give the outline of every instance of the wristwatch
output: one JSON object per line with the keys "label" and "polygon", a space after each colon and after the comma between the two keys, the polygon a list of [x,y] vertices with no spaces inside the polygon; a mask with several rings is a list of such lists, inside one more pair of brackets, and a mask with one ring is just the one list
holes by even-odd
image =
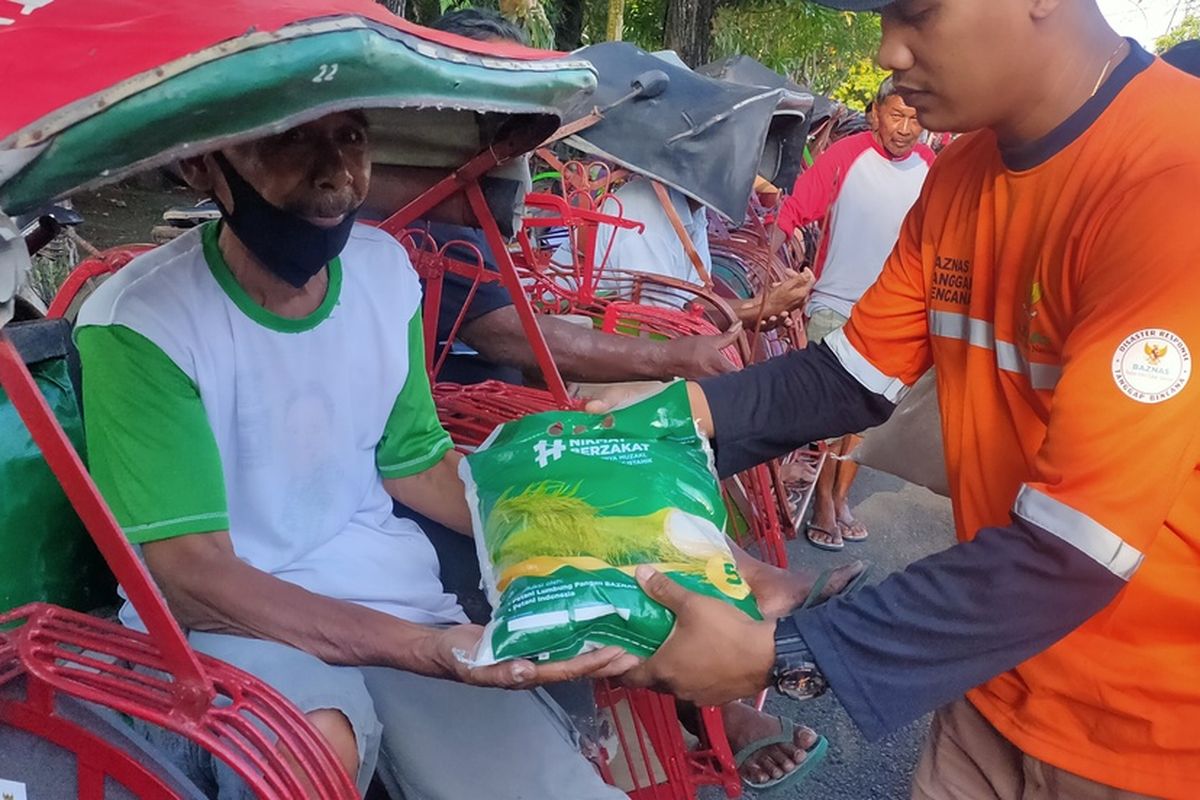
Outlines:
{"label": "wristwatch", "polygon": [[818,697],[827,691],[828,683],[803,639],[792,616],[788,615],[777,621],[775,633],[775,660],[770,673],[771,685],[782,694],[795,700],[806,700]]}

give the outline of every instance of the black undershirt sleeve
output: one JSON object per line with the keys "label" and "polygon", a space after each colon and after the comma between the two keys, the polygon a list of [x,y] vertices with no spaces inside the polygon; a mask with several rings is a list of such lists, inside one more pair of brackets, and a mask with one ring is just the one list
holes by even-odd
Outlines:
{"label": "black undershirt sleeve", "polygon": [[1107,606],[1127,583],[1084,552],[1059,537],[1017,516],[1009,526],[982,529],[973,541],[960,543],[919,561],[848,598],[839,598],[794,614],[800,634],[842,705],[869,740],[874,740],[963,695],[967,691],[1048,648]]}
{"label": "black undershirt sleeve", "polygon": [[810,344],[806,349],[794,351],[740,371],[704,380],[700,383],[709,404],[716,436],[714,441],[718,473],[724,478],[792,451],[810,442],[862,431],[887,421],[895,406],[884,397],[868,390],[844,368],[832,351],[825,344]]}

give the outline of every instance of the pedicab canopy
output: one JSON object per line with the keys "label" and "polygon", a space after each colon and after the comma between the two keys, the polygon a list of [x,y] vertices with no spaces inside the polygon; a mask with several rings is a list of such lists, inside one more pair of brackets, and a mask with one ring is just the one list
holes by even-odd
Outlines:
{"label": "pedicab canopy", "polygon": [[784,97],[772,121],[760,163],[759,174],[781,188],[790,190],[802,168],[804,150],[811,130],[830,117],[834,106],[830,101],[746,55],[734,55],[696,68],[699,74],[740,85],[784,89]]}
{"label": "pedicab canopy", "polygon": [[739,85],[699,75],[677,60],[667,60],[622,42],[607,42],[583,48],[571,54],[594,65],[601,81],[595,93],[582,99],[568,112],[564,130],[571,131],[573,122],[594,121],[563,139],[567,144],[669,185],[733,221],[743,221],[771,121],[784,95],[783,89]]}
{"label": "pedicab canopy", "polygon": [[0,5],[0,70],[6,85],[0,104],[0,209],[14,216],[78,188],[92,187],[143,169],[282,130],[337,110],[368,109],[375,148],[384,163],[453,168],[519,126],[531,145],[556,126],[560,107],[595,84],[589,64],[514,45],[483,43],[429,30],[397,18],[370,0],[12,0]]}
{"label": "pedicab canopy", "polygon": [[482,43],[408,24],[370,0],[11,0],[0,4],[0,73],[6,80],[0,100],[0,325],[20,269],[20,238],[6,216],[31,211],[56,198],[182,158],[281,131],[338,110],[366,109],[377,163],[443,174],[502,141],[508,153],[531,149],[559,126],[560,109],[595,87],[595,74],[588,62],[505,43]]}

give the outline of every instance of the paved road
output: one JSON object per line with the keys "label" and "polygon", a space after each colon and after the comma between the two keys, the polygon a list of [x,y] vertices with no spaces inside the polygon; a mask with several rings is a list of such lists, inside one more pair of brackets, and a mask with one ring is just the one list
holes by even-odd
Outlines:
{"label": "paved road", "polygon": [[[772,800],[887,800],[907,798],[909,781],[927,723],[925,719],[879,742],[869,745],[861,736],[835,698],[828,696],[803,704],[773,696],[768,702],[768,710],[803,722],[829,737],[832,748],[823,768],[799,785],[780,788],[769,795]],[[850,496],[855,514],[869,527],[871,538],[859,545],[850,545],[840,554],[821,552],[801,540],[791,543],[788,553],[792,563],[821,568],[833,566],[849,558],[864,558],[873,561],[873,581],[926,555],[948,546],[953,540],[953,526],[949,502],[924,489],[885,474],[863,468]],[[722,792],[704,794],[705,800],[724,797]]]}

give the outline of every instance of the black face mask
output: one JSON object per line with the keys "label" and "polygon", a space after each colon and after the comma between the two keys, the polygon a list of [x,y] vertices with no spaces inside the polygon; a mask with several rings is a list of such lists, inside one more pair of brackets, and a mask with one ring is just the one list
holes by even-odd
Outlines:
{"label": "black face mask", "polygon": [[214,159],[224,175],[230,190],[234,206],[232,213],[214,197],[224,220],[242,243],[269,271],[295,288],[301,288],[344,249],[354,223],[357,208],[350,212],[342,222],[331,228],[318,226],[291,212],[278,208],[267,201],[239,174],[222,153],[216,152]]}

